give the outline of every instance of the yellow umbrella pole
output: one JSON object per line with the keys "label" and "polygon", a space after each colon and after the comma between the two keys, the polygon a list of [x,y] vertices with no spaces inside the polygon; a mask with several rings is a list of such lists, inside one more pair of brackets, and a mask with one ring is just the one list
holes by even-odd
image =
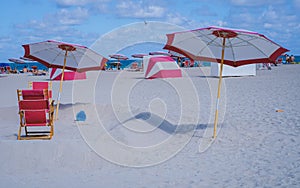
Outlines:
{"label": "yellow umbrella pole", "polygon": [[223,66],[224,60],[225,44],[226,39],[224,36],[223,38],[222,51],[221,62],[219,78],[218,86],[218,90],[216,104],[215,116],[214,123],[214,128],[213,137],[215,140],[217,133],[218,116],[218,114],[219,103],[220,97],[222,78]]}
{"label": "yellow umbrella pole", "polygon": [[66,50],[65,53],[64,60],[64,64],[63,66],[61,79],[60,84],[57,103],[56,109],[55,120],[59,119],[58,118],[58,113],[60,101],[62,89],[63,80],[64,78],[64,74],[66,63],[66,59],[68,54],[68,50]]}

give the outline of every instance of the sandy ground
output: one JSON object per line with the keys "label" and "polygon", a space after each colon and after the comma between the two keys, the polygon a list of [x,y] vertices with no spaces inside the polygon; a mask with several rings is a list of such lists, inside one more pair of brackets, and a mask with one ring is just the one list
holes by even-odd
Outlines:
{"label": "sandy ground", "polygon": [[[1,156],[0,187],[198,187],[299,187],[300,183],[300,123],[300,100],[298,96],[300,89],[299,79],[300,65],[281,65],[268,70],[258,70],[256,76],[246,77],[228,77],[223,80],[218,133],[217,139],[212,143],[211,138],[218,78],[209,77],[209,67],[184,69],[184,78],[145,80],[141,72],[88,72],[88,79],[72,82],[64,82],[59,117],[55,124],[55,134],[52,140],[17,141],[18,122],[16,89],[28,88],[28,81],[37,80],[48,80],[45,76],[17,75],[0,75],[1,94],[0,111],[0,142]],[[76,114],[83,110],[87,117],[85,121],[76,121]],[[58,82],[53,82],[54,100],[58,91]],[[284,112],[275,112],[280,109]]]}

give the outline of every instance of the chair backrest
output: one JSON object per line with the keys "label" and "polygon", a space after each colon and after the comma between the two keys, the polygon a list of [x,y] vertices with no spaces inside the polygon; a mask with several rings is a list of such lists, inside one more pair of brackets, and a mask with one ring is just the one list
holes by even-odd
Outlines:
{"label": "chair backrest", "polygon": [[19,102],[21,99],[22,97],[22,100],[34,100],[49,99],[49,93],[47,89],[42,89],[38,90],[17,90],[18,100]]}
{"label": "chair backrest", "polygon": [[44,109],[40,110],[28,110],[24,111],[24,115],[25,123],[26,126],[46,126],[47,124],[47,119],[46,114],[47,114],[46,110],[42,110]]}
{"label": "chair backrest", "polygon": [[29,82],[29,86],[33,89],[35,90],[38,89],[46,89],[51,90],[52,88],[52,82],[39,82],[33,81],[35,82]]}
{"label": "chair backrest", "polygon": [[19,103],[19,109],[20,111],[25,110],[49,110],[50,106],[49,105],[49,101],[46,99],[41,99],[39,100],[20,100]]}
{"label": "chair backrest", "polygon": [[33,88],[31,89],[35,90],[48,89],[49,93],[48,91],[48,97],[51,98],[52,98],[52,84],[51,80],[50,82],[42,82],[32,81],[34,82],[29,82],[29,88]]}

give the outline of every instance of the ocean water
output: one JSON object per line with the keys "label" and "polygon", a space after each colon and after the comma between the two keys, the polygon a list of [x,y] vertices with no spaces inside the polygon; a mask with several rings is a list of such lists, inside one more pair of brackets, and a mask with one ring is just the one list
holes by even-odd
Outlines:
{"label": "ocean water", "polygon": [[[24,70],[22,69],[26,66],[29,69],[31,69],[32,66],[37,66],[37,69],[40,70],[44,70],[48,71],[48,68],[44,65],[40,63],[36,62],[27,62],[22,64],[12,63],[8,62],[10,63],[0,63],[0,67],[3,67],[10,66],[13,71],[15,68],[19,71]],[[121,60],[121,67],[122,69],[127,67],[128,66],[133,62],[141,62],[138,60]],[[107,62],[107,65],[112,62],[116,62],[116,60],[111,60]]]}
{"label": "ocean water", "polygon": [[32,66],[37,66],[38,70],[44,70],[48,71],[48,68],[42,64],[37,62],[30,62],[21,64],[13,63],[0,63],[0,67],[10,66],[13,71],[15,68],[19,71],[24,69],[23,68],[26,66],[29,69],[31,69]]}
{"label": "ocean water", "polygon": [[140,63],[142,61],[137,59],[137,60],[130,59],[132,60],[119,60],[121,61],[115,60],[110,60],[106,63],[107,65],[107,69],[109,67],[110,63],[118,62],[122,63],[121,64],[120,68],[123,69],[128,67],[131,63],[136,62]]}
{"label": "ocean water", "polygon": [[295,62],[300,62],[300,56],[294,56],[295,58]]}

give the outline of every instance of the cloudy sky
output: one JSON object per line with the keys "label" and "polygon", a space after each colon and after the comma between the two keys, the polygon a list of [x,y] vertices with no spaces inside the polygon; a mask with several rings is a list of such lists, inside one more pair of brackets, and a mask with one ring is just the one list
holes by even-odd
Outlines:
{"label": "cloudy sky", "polygon": [[[140,29],[140,31],[147,35],[154,35],[158,33],[171,32],[177,28],[192,29],[214,25],[234,28],[238,28],[255,31],[263,34],[277,43],[289,49],[291,54],[296,55],[300,55],[300,39],[297,34],[300,30],[300,0],[72,0],[8,0],[1,2],[0,15],[1,15],[0,32],[0,62],[7,62],[7,58],[17,58],[23,55],[24,51],[21,45],[29,43],[42,41],[50,39],[80,44],[90,47],[97,41],[105,36],[107,41],[112,36],[126,34],[126,38],[135,38],[136,34],[130,30],[137,30],[142,27],[138,24],[157,23],[161,23],[157,25],[150,25],[153,29],[149,32],[149,25],[147,31]],[[166,28],[170,25],[175,26],[171,29],[162,30],[154,32],[162,27]],[[106,44],[101,46],[108,47],[112,44]],[[147,42],[148,39],[141,39]],[[116,44],[116,41],[110,40]],[[122,40],[123,43],[127,41]]]}

